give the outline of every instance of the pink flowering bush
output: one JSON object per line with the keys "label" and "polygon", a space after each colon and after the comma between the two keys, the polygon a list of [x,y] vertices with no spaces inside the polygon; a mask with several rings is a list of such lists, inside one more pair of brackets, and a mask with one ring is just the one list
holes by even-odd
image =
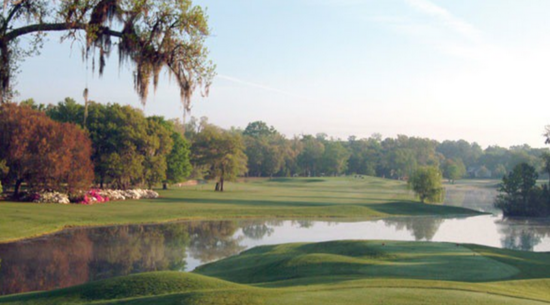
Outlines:
{"label": "pink flowering bush", "polygon": [[91,205],[97,203],[101,203],[108,202],[110,199],[106,196],[102,196],[100,192],[102,191],[96,189],[92,189],[85,194],[81,201],[77,202],[85,205]]}

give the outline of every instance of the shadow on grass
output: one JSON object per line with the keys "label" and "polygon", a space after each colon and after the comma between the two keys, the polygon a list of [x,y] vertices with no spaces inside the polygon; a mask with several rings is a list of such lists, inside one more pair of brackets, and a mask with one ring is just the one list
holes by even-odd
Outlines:
{"label": "shadow on grass", "polygon": [[464,208],[458,207],[438,205],[420,203],[409,201],[402,201],[398,202],[392,202],[384,204],[372,204],[362,205],[375,211],[392,215],[400,215],[423,216],[433,215],[437,216],[446,215],[480,215],[487,214],[481,212]]}
{"label": "shadow on grass", "polygon": [[255,206],[275,206],[279,207],[283,206],[288,207],[316,207],[332,205],[332,203],[307,202],[301,201],[285,201],[263,200],[254,200],[232,199],[198,198],[168,198],[159,199],[164,202],[168,202],[205,204],[223,204],[232,205]]}
{"label": "shadow on grass", "polygon": [[272,178],[268,180],[268,182],[283,183],[311,183],[326,182],[326,180],[322,179],[316,179],[298,178]]}

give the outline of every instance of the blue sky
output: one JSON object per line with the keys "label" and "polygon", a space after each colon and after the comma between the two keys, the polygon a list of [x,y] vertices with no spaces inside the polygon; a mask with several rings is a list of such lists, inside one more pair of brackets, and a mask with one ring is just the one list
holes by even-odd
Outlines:
{"label": "blue sky", "polygon": [[[282,0],[236,0],[232,1],[196,0],[196,4],[207,7],[212,34],[207,43],[218,73],[207,99],[196,95],[193,101],[192,116],[209,116],[211,122],[224,127],[236,126],[244,128],[250,121],[263,120],[286,135],[324,132],[333,137],[345,139],[349,136],[367,137],[374,133],[392,137],[398,134],[433,138],[441,141],[446,139],[476,141],[483,146],[494,145],[508,146],[526,143],[535,147],[544,147],[542,132],[550,120],[550,1],[540,0],[505,1],[501,0]],[[117,102],[142,107],[133,89],[133,80],[129,68],[117,68],[117,55],[113,55],[102,80],[95,77],[82,61],[78,46],[60,45],[56,36],[51,36],[40,56],[28,59],[22,66],[17,88],[21,93],[20,99],[31,97],[42,103],[54,103],[69,95],[82,101],[82,91],[88,84],[91,99],[102,102]],[[159,114],[170,118],[182,116],[177,86],[165,77],[156,94],[150,97],[144,110],[148,114]]]}

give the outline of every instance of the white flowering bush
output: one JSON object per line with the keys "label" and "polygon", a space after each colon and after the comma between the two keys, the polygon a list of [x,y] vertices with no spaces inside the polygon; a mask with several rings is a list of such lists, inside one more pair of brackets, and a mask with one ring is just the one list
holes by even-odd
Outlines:
{"label": "white flowering bush", "polygon": [[66,204],[70,204],[69,196],[66,194],[61,193],[57,192],[42,192],[44,193],[35,194],[33,197],[33,202],[38,203],[49,203]]}
{"label": "white flowering bush", "polygon": [[[113,190],[107,189],[105,190],[93,189],[85,193],[81,194],[75,198],[73,198],[73,202],[80,204],[89,205],[108,202],[111,201],[117,201],[145,199],[154,199],[160,197],[157,192],[150,190],[137,189],[131,190]],[[67,194],[56,192],[41,192],[39,193],[34,193],[27,196],[25,201],[31,201],[37,203],[45,203],[68,204],[72,203]]]}
{"label": "white flowering bush", "polygon": [[109,198],[111,201],[128,200],[135,199],[133,200],[142,199],[154,199],[159,197],[159,194],[157,192],[150,190],[134,189],[132,190],[100,190],[99,192],[101,196]]}

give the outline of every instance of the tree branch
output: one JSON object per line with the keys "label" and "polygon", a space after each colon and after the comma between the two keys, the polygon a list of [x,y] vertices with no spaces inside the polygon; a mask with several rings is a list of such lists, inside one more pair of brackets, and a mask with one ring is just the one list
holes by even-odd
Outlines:
{"label": "tree branch", "polygon": [[[68,23],[53,23],[51,24],[36,24],[23,27],[15,29],[5,35],[4,38],[6,41],[10,41],[20,36],[36,32],[51,31],[79,30],[84,30],[89,26],[84,23],[78,23],[74,24]],[[107,27],[101,27],[101,33],[104,34],[115,37],[122,38],[123,35],[122,32],[114,31]]]}
{"label": "tree branch", "polygon": [[7,29],[10,22],[19,9],[22,7],[22,2],[24,1],[18,2],[20,3],[15,4],[8,16],[4,22],[4,24],[2,27],[2,32],[5,32]]}

